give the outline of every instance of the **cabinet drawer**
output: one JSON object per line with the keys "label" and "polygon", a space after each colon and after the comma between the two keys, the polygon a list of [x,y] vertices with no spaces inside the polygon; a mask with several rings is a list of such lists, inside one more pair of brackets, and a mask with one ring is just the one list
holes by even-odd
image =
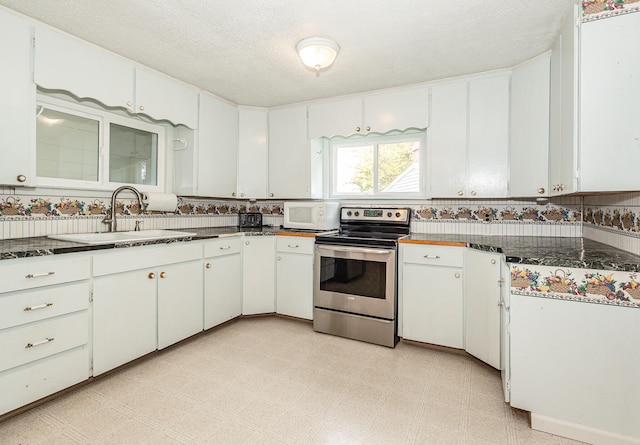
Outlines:
{"label": "cabinet drawer", "polygon": [[285,252],[305,254],[313,254],[314,252],[315,238],[280,236],[276,236],[276,250],[279,252]]}
{"label": "cabinet drawer", "polygon": [[158,267],[169,264],[191,261],[202,258],[202,244],[195,242],[183,242],[179,243],[173,243],[166,245],[155,245],[116,249],[95,254],[93,258],[93,276],[100,276],[142,269]]}
{"label": "cabinet drawer", "polygon": [[0,329],[6,328],[37,321],[85,309],[89,307],[89,296],[90,290],[89,281],[79,283],[59,286],[53,286],[49,288],[4,295],[0,297]]}
{"label": "cabinet drawer", "polygon": [[417,246],[400,246],[403,250],[403,263],[410,263],[430,265],[440,266],[463,267],[464,253],[465,249],[461,247],[448,247],[433,245],[423,245]]}
{"label": "cabinet drawer", "polygon": [[8,369],[46,357],[87,343],[89,330],[88,311],[77,313],[20,326],[0,332],[0,343],[4,351],[0,357],[0,372]]}
{"label": "cabinet drawer", "polygon": [[2,279],[2,285],[0,293],[7,292],[81,280],[90,278],[90,257],[86,255],[79,256],[73,255],[56,255],[46,257],[3,260],[0,264],[0,268]]}
{"label": "cabinet drawer", "polygon": [[90,375],[89,370],[89,351],[88,344],[80,347],[46,358],[22,367],[16,368],[0,373],[0,414],[3,414],[88,379]]}
{"label": "cabinet drawer", "polygon": [[213,241],[207,242],[204,246],[204,257],[206,258],[222,256],[231,254],[240,253],[241,249],[241,236],[235,236],[233,237],[227,237]]}

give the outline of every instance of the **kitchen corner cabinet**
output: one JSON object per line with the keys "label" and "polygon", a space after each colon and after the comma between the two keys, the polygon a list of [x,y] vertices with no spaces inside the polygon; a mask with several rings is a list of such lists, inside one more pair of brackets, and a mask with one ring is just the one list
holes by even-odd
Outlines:
{"label": "kitchen corner cabinet", "polygon": [[242,236],[242,254],[243,260],[242,269],[243,315],[271,313],[275,312],[275,236]]}
{"label": "kitchen corner cabinet", "polygon": [[269,198],[305,199],[322,197],[322,151],[312,149],[316,146],[307,137],[307,106],[296,106],[269,111],[268,119],[269,135],[268,158],[269,166],[268,170]]}
{"label": "kitchen corner cabinet", "polygon": [[204,243],[204,329],[208,329],[242,315],[242,257],[241,252],[242,246],[241,237],[226,237]]}
{"label": "kitchen corner cabinet", "polygon": [[0,72],[0,94],[4,100],[0,109],[0,156],[4,161],[0,163],[0,183],[12,186],[30,186],[35,184],[35,87],[32,82],[32,27],[30,23],[6,12],[0,10],[0,58],[2,65]]}
{"label": "kitchen corner cabinet", "polygon": [[463,324],[463,284],[464,248],[400,243],[401,259],[401,286],[400,290],[402,303],[402,337],[405,339],[462,349],[464,345]]}
{"label": "kitchen corner cabinet", "polygon": [[363,97],[343,99],[309,106],[309,138],[340,136],[348,136],[354,134],[383,133],[393,130],[405,130],[409,128],[426,128],[428,124],[429,92],[428,87],[415,87],[386,92],[373,93]]}
{"label": "kitchen corner cabinet", "polygon": [[239,107],[238,166],[238,174],[237,197],[248,199],[263,199],[267,197],[268,141],[268,110],[259,108]]}
{"label": "kitchen corner cabinet", "polygon": [[0,415],[83,381],[90,377],[90,316],[89,312],[90,288],[90,258],[83,254],[70,254],[60,258],[43,257],[6,260],[0,265],[3,286],[0,292],[0,342],[2,349],[0,361]]}
{"label": "kitchen corner cabinet", "polygon": [[465,257],[465,350],[482,361],[497,369],[501,369],[501,291],[502,287],[501,272],[503,262],[501,254],[480,251],[468,248]]}
{"label": "kitchen corner cabinet", "polygon": [[[93,257],[94,293],[93,314],[93,343],[94,375],[98,375],[195,333],[202,329],[202,278],[200,266],[202,255],[202,245],[197,243],[177,243],[170,245],[144,246],[97,253]],[[172,313],[178,302],[175,297],[180,297],[181,308]],[[187,278],[181,278],[179,273],[183,273],[188,269]]]}
{"label": "kitchen corner cabinet", "polygon": [[429,192],[430,197],[449,198],[503,198],[508,196],[509,99],[510,77],[509,73],[505,73],[433,86],[431,92],[431,124],[427,133],[429,152],[430,177]]}
{"label": "kitchen corner cabinet", "polygon": [[276,236],[276,313],[311,320],[313,316],[313,269],[315,238],[311,237],[289,236]]}
{"label": "kitchen corner cabinet", "polygon": [[517,67],[512,72],[511,83],[510,124],[510,165],[509,172],[510,176],[509,189],[511,197],[544,197],[549,196],[549,133],[550,87],[550,52]]}
{"label": "kitchen corner cabinet", "polygon": [[167,120],[176,125],[181,124],[193,129],[197,128],[198,91],[166,76],[138,66],[101,48],[43,27],[36,27],[35,36],[35,55],[34,78],[36,85],[46,89],[68,91],[77,97],[94,99],[108,106],[126,108],[129,112],[143,114],[157,120]]}
{"label": "kitchen corner cabinet", "polygon": [[640,13],[629,13],[616,16],[582,23],[580,33],[580,124],[579,191],[584,192],[607,191],[639,191],[638,170],[640,163],[640,60]]}

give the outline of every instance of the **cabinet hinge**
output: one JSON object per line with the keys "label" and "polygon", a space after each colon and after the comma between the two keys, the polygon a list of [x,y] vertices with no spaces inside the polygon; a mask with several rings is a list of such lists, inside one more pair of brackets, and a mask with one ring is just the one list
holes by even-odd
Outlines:
{"label": "cabinet hinge", "polygon": [[35,48],[36,44],[36,40],[35,36],[33,37],[32,38],[32,47]]}
{"label": "cabinet hinge", "polygon": [[90,360],[89,366],[90,368],[90,374],[93,375],[94,365],[94,361],[92,357]]}
{"label": "cabinet hinge", "polygon": [[511,389],[511,385],[510,380],[506,382],[506,387],[509,392]]}
{"label": "cabinet hinge", "polygon": [[94,295],[93,290],[91,290],[89,296],[89,301],[90,303],[94,301]]}

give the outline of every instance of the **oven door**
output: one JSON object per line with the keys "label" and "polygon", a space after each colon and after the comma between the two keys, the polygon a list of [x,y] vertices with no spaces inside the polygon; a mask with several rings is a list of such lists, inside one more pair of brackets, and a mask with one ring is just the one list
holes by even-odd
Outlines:
{"label": "oven door", "polygon": [[315,251],[314,274],[314,307],[335,310],[391,320],[395,319],[396,305],[395,301],[396,273],[396,250],[374,247],[361,247],[338,245],[317,244]]}

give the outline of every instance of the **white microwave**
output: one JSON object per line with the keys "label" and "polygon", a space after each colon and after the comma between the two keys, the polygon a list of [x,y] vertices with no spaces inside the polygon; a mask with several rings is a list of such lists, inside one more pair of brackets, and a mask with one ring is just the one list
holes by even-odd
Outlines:
{"label": "white microwave", "polygon": [[339,228],[340,222],[339,203],[335,202],[297,202],[293,201],[284,203],[284,220],[283,227],[293,229],[320,230],[331,230]]}

